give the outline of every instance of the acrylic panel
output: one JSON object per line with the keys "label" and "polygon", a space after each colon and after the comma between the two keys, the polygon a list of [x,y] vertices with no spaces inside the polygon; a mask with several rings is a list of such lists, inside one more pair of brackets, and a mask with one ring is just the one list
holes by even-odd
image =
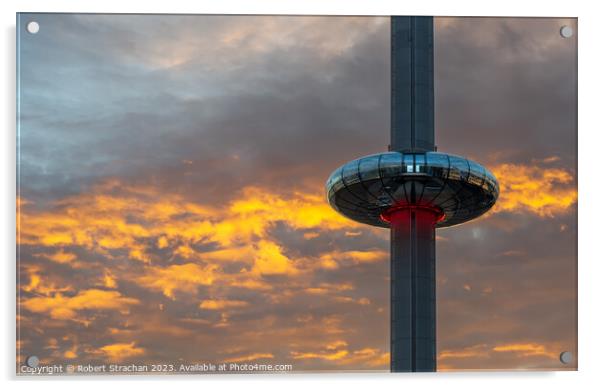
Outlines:
{"label": "acrylic panel", "polygon": [[330,372],[424,372],[470,370],[577,370],[577,20],[571,18],[165,15],[19,13],[17,19],[17,375],[168,374]]}

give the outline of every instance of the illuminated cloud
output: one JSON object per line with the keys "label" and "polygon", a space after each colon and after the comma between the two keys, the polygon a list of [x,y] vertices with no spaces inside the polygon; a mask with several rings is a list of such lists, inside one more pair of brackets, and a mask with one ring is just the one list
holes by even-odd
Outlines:
{"label": "illuminated cloud", "polygon": [[455,349],[447,349],[443,350],[438,353],[438,370],[454,370],[466,364],[474,369],[484,368],[482,366],[490,366],[489,361],[495,361],[499,356],[504,354],[510,356],[521,363],[529,366],[530,361],[543,359],[550,361],[556,361],[560,352],[555,350],[559,347],[532,342],[525,343],[506,343],[495,345],[481,344]]}
{"label": "illuminated cloud", "polygon": [[322,295],[329,295],[327,294],[335,295],[337,292],[354,290],[353,284],[349,282],[345,283],[338,284],[326,283],[322,283],[318,286],[306,288],[305,291],[308,293]]}
{"label": "illuminated cloud", "polygon": [[[171,299],[176,299],[176,292],[195,294],[199,286],[209,286],[217,282],[221,285],[258,290],[269,290],[272,286],[264,280],[265,276],[279,275],[294,276],[310,272],[320,267],[331,268],[343,260],[357,263],[377,261],[387,258],[387,253],[381,250],[338,252],[322,255],[318,258],[290,258],[268,232],[280,222],[305,234],[307,229],[312,229],[314,233],[343,230],[356,225],[334,212],[320,196],[295,192],[284,197],[255,187],[243,188],[241,197],[219,209],[188,201],[179,195],[162,192],[157,188],[148,186],[131,186],[117,180],[107,180],[92,187],[92,191],[60,200],[50,210],[40,211],[26,207],[22,208],[21,244],[47,248],[50,253],[39,254],[54,261],[77,267],[84,266],[70,250],[79,247],[112,259],[124,259],[138,261],[146,265],[139,275],[104,271],[98,284],[110,289],[116,289],[120,277],[154,291],[159,291]],[[238,272],[225,274],[223,267],[232,262],[245,266]],[[195,246],[198,242],[215,243],[214,249],[199,251]],[[162,266],[167,259],[179,258],[186,261]],[[157,256],[157,248],[169,254]],[[365,304],[368,299],[361,299],[359,304]]]}
{"label": "illuminated cloud", "polygon": [[558,358],[559,352],[553,352],[548,349],[545,345],[536,343],[513,343],[511,344],[506,344],[495,346],[493,349],[494,352],[511,353],[517,353],[520,357],[539,356],[545,356],[554,359]]}
{"label": "illuminated cloud", "polygon": [[29,280],[22,280],[21,289],[26,292],[32,292],[38,295],[49,296],[56,293],[71,292],[73,289],[71,285],[57,286],[55,283],[42,278],[42,269],[37,266],[25,266],[24,272]]}
{"label": "illuminated cloud", "polygon": [[136,346],[135,341],[130,343],[118,343],[106,345],[102,347],[98,350],[91,350],[91,353],[99,354],[111,361],[121,362],[130,358],[135,357],[139,357],[145,354],[146,350],[144,348]]}
{"label": "illuminated cloud", "polygon": [[221,310],[229,308],[235,308],[246,307],[249,303],[245,301],[235,300],[203,300],[199,306],[201,309],[212,310]]}
{"label": "illuminated cloud", "polygon": [[205,285],[211,285],[214,281],[216,277],[215,271],[217,267],[213,265],[209,265],[204,267],[194,263],[188,263],[181,265],[174,265],[164,268],[151,268],[146,275],[140,277],[135,280],[143,286],[160,291],[166,296],[173,299],[175,298],[174,291],[180,291],[190,293],[195,293],[198,286]]}
{"label": "illuminated cloud", "polygon": [[111,271],[107,270],[106,270],[103,277],[102,282],[103,280],[102,285],[106,288],[110,289],[114,289],[117,288],[117,283],[116,279],[114,275]]}
{"label": "illuminated cloud", "polygon": [[63,357],[67,359],[74,359],[78,357],[77,351],[77,347],[75,346],[71,349],[67,350],[63,353]]}
{"label": "illuminated cloud", "polygon": [[462,358],[467,358],[484,357],[488,355],[488,345],[476,345],[472,346],[455,350],[443,350],[438,353],[438,360],[442,360]]}
{"label": "illuminated cloud", "polygon": [[[318,228],[323,231],[344,229],[356,225],[331,209],[322,197],[309,194],[295,193],[285,197],[254,187],[242,189],[242,197],[223,208],[215,209],[185,200],[181,195],[165,193],[158,188],[129,186],[117,180],[109,180],[95,186],[92,192],[63,199],[50,211],[36,212],[24,207],[21,214],[20,243],[52,247],[81,246],[108,256],[116,250],[127,250],[129,258],[146,262],[151,261],[146,241],[151,238],[159,248],[167,248],[179,242],[173,250],[174,254],[187,258],[199,257],[191,245],[197,241],[215,242],[224,249],[221,260],[239,260],[249,254],[245,249],[248,244],[256,243],[257,271],[264,273],[278,273],[295,271],[275,243],[266,240],[269,229],[277,223],[283,222],[295,229]],[[67,261],[64,253],[58,260]],[[238,253],[235,247],[239,247],[244,250]],[[220,255],[218,250],[211,255]]]}
{"label": "illuminated cloud", "polygon": [[130,306],[141,303],[136,299],[122,296],[119,292],[113,291],[107,291],[96,289],[83,290],[71,297],[56,293],[52,296],[46,297],[34,297],[26,299],[21,303],[23,307],[30,311],[37,313],[48,313],[54,319],[66,320],[75,318],[78,311],[91,310],[114,310],[124,312],[128,312]]}
{"label": "illuminated cloud", "polygon": [[330,361],[337,360],[341,360],[349,354],[348,350],[337,350],[339,351],[325,352],[316,353],[314,352],[302,352],[292,351],[291,354],[294,359],[321,359]]}
{"label": "illuminated cloud", "polygon": [[69,263],[75,260],[78,257],[74,254],[69,252],[65,252],[65,251],[61,249],[57,251],[57,252],[49,254],[42,254],[40,255],[58,263]]}
{"label": "illuminated cloud", "polygon": [[305,352],[291,351],[291,355],[293,359],[298,360],[316,359],[333,363],[340,366],[351,365],[355,364],[359,366],[365,366],[385,368],[389,365],[389,353],[384,353],[380,350],[376,348],[372,348],[368,347],[355,350],[350,350],[346,341],[342,340],[338,340],[327,344],[319,351],[311,351]]}
{"label": "illuminated cloud", "polygon": [[492,212],[530,212],[542,217],[553,217],[567,212],[577,200],[577,191],[573,175],[565,169],[534,165],[503,164],[492,167],[492,171],[497,178],[500,185],[500,196]]}
{"label": "illuminated cloud", "polygon": [[349,261],[355,263],[372,262],[385,260],[389,258],[389,253],[383,250],[377,249],[379,250],[355,251],[357,250],[347,251],[336,251],[322,254],[319,259],[323,267],[328,268],[337,268],[342,263]]}
{"label": "illuminated cloud", "polygon": [[[38,256],[54,263],[78,268],[86,257],[73,254],[78,247],[111,260],[123,259],[139,265],[137,272],[124,273],[102,267],[95,284],[110,290],[84,290],[74,295],[71,287],[54,284],[42,278],[42,268],[28,268],[28,282],[22,285],[23,291],[41,293],[45,296],[24,297],[22,305],[26,310],[58,319],[89,322],[85,317],[78,317],[78,312],[112,310],[127,313],[132,305],[140,306],[139,299],[124,296],[117,288],[132,283],[149,291],[160,293],[176,303],[182,293],[195,300],[200,313],[220,315],[212,318],[182,318],[173,327],[161,322],[145,323],[143,332],[175,337],[190,336],[192,330],[182,327],[188,323],[217,329],[238,328],[239,324],[231,312],[253,312],[253,305],[242,299],[211,298],[211,296],[227,296],[230,288],[241,288],[265,294],[265,301],[274,304],[289,303],[303,295],[342,306],[372,307],[372,297],[356,293],[356,282],[311,282],[315,271],[385,262],[389,256],[386,250],[368,247],[346,250],[334,246],[311,257],[300,257],[271,235],[273,226],[283,223],[305,240],[333,233],[356,239],[364,235],[368,229],[350,223],[331,211],[322,213],[323,198],[303,193],[273,194],[255,187],[244,189],[244,196],[219,208],[191,202],[176,194],[163,192],[160,196],[158,188],[126,185],[122,182],[110,180],[93,187],[91,192],[63,199],[47,210],[39,211],[28,204],[23,206],[23,245],[45,249]],[[291,360],[311,365],[323,363],[339,366],[364,366],[387,369],[390,354],[377,347],[350,347],[346,341],[340,340],[318,347],[299,348],[293,345],[287,352]],[[439,354],[442,370],[459,366],[458,361],[482,358],[494,359],[496,355],[511,354],[521,358],[550,357],[554,354],[547,349],[528,346],[500,345],[494,347],[445,350]],[[124,328],[113,328],[113,334],[127,341],[93,349],[86,347],[64,349],[56,358],[92,355],[102,355],[115,361],[143,355],[149,350],[135,346],[135,331]],[[316,331],[329,336],[345,336],[347,331],[341,316],[334,315],[321,321],[316,328],[303,324],[305,332]],[[268,358],[273,352],[252,352],[227,359],[234,362]],[[274,276],[287,276],[289,290],[268,279]],[[466,291],[479,290],[468,284],[460,284]],[[211,244],[210,248],[199,249],[199,243]],[[200,294],[206,288],[217,293]],[[113,224],[117,226],[117,232],[110,230]],[[162,303],[157,309],[160,313],[164,308]],[[86,303],[94,296],[95,303]],[[515,253],[504,252],[507,257]]]}
{"label": "illuminated cloud", "polygon": [[273,274],[293,274],[297,272],[290,259],[283,255],[281,247],[272,242],[261,240],[258,244],[253,270],[254,271],[260,274],[264,274],[268,275]]}

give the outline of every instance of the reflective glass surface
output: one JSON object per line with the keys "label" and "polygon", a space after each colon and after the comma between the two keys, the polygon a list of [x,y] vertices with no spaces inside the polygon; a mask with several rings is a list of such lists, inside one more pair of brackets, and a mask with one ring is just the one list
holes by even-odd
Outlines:
{"label": "reflective glass surface", "polygon": [[[480,164],[460,157],[437,152],[421,153],[403,153],[391,152],[364,157],[354,160],[336,170],[327,182],[328,198],[335,208],[352,219],[383,227],[389,226],[379,217],[388,207],[406,204],[418,204],[440,208],[445,214],[445,219],[437,225],[441,227],[462,223],[477,217],[486,211],[494,204],[499,192],[498,186],[492,174]],[[342,170],[342,179],[336,179]]]}

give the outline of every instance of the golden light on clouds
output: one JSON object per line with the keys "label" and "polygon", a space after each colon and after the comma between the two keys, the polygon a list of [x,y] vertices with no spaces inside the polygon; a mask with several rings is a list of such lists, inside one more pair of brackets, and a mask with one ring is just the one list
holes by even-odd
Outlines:
{"label": "golden light on clouds", "polygon": [[337,340],[323,346],[320,350],[314,351],[291,351],[292,358],[296,360],[321,360],[341,366],[356,364],[365,366],[387,368],[389,364],[389,353],[376,348],[367,347],[354,350],[350,348],[347,342],[343,340]]}
{"label": "golden light on clouds", "polygon": [[507,343],[495,345],[483,344],[478,344],[466,347],[455,349],[447,349],[443,350],[438,353],[438,359],[439,363],[438,370],[453,370],[457,364],[461,362],[472,361],[472,366],[478,369],[480,365],[485,363],[486,360],[491,360],[498,356],[506,354],[526,363],[530,360],[543,358],[550,361],[558,359],[560,351],[556,350],[558,347],[535,342],[526,342],[522,343]]}
{"label": "golden light on clouds", "polygon": [[36,266],[26,266],[24,272],[28,278],[28,282],[23,282],[20,286],[23,291],[34,293],[39,296],[49,296],[56,293],[70,292],[74,289],[69,285],[58,286],[53,282],[42,278],[42,271],[40,267]]}
{"label": "golden light on clouds", "polygon": [[331,361],[336,360],[340,360],[347,356],[349,352],[346,350],[337,350],[339,351],[325,352],[316,353],[314,352],[298,352],[294,351],[290,353],[294,359],[321,359]]}
{"label": "golden light on clouds", "polygon": [[282,248],[272,241],[260,240],[257,245],[256,255],[253,270],[260,274],[295,274],[297,271],[291,261],[282,252]]}
{"label": "golden light on clouds", "polygon": [[216,277],[217,266],[213,265],[201,266],[194,263],[188,263],[180,265],[172,265],[165,268],[152,268],[148,270],[147,274],[142,276],[137,279],[140,285],[156,290],[160,290],[164,295],[170,298],[175,298],[174,291],[178,291],[194,293],[199,285],[211,285]]}
{"label": "golden light on clouds", "polygon": [[90,289],[81,291],[72,297],[65,296],[60,293],[56,293],[52,296],[44,297],[32,297],[22,302],[23,307],[30,311],[38,313],[47,313],[54,319],[73,319],[76,315],[77,311],[88,310],[114,310],[123,312],[127,312],[131,305],[140,304],[139,300],[123,296],[119,292],[113,291],[107,291],[96,289]]}
{"label": "golden light on clouds", "polygon": [[75,254],[60,249],[57,252],[49,254],[41,254],[45,257],[56,262],[61,263],[69,263],[73,261],[77,258]]}
{"label": "golden light on clouds", "polygon": [[[306,268],[300,269],[279,244],[269,236],[268,231],[277,223],[286,223],[292,228],[302,230],[313,229],[318,231],[343,230],[349,227],[357,229],[357,225],[334,212],[320,196],[297,193],[284,197],[253,187],[244,189],[239,199],[219,209],[191,202],[178,195],[161,192],[157,188],[129,186],[115,180],[109,180],[93,187],[91,192],[63,199],[52,210],[36,211],[23,208],[21,214],[20,243],[48,248],[48,252],[41,255],[51,260],[76,267],[84,266],[68,248],[80,247],[108,258],[134,260],[148,265],[139,275],[128,275],[127,279],[149,289],[159,291],[171,299],[176,299],[176,292],[194,294],[199,286],[208,286],[220,280],[221,284],[258,290],[271,288],[262,276],[279,275],[293,276],[319,267],[325,262],[324,258],[299,258]],[[327,266],[335,266],[338,260],[371,261],[386,259],[386,254],[382,250],[326,254]],[[119,279],[114,274],[104,271],[101,284],[110,289],[115,288]],[[237,273],[225,276],[222,270],[223,263],[240,263],[245,266]],[[163,262],[178,257],[187,262],[153,267],[153,261]],[[216,245],[210,250],[195,250],[197,242]],[[156,249],[170,251],[169,258],[157,257]]]}
{"label": "golden light on clouds", "polygon": [[292,351],[291,354],[294,359],[320,359],[330,361],[339,361],[346,357],[350,353],[347,349],[348,345],[346,341],[342,340],[339,340],[329,343],[324,346],[322,351],[316,352],[306,352]]}
{"label": "golden light on clouds", "polygon": [[536,356],[545,356],[554,359],[558,358],[559,352],[553,352],[548,349],[545,345],[536,343],[513,343],[511,344],[499,345],[494,347],[492,351],[499,352],[509,352],[516,353],[523,357]]}
{"label": "golden light on clouds", "polygon": [[[286,198],[255,187],[250,187],[243,190],[239,200],[235,200],[228,207],[216,209],[188,201],[179,195],[166,193],[157,188],[129,186],[116,180],[109,180],[92,188],[92,192],[67,198],[57,203],[54,210],[42,212],[31,212],[23,207],[20,215],[21,223],[18,236],[21,244],[61,247],[75,245],[106,254],[115,249],[127,249],[131,258],[146,262],[150,260],[146,252],[146,244],[139,241],[152,237],[158,248],[167,248],[179,241],[178,253],[189,257],[193,255],[190,244],[202,240],[216,243],[225,248],[255,242],[257,238],[265,238],[269,229],[276,223],[283,222],[296,229],[308,229],[333,230],[357,227],[357,223],[345,219],[329,207],[322,197],[308,194],[294,193]],[[289,270],[283,257],[277,258],[279,249],[271,242],[261,239],[257,244],[257,251],[267,253],[266,261],[274,260],[277,272]]]}
{"label": "golden light on clouds", "polygon": [[[111,325],[104,336],[108,342],[95,347],[73,344],[54,357],[103,358],[119,361],[147,355],[149,350],[138,343],[137,333],[154,333],[177,338],[201,332],[186,327],[190,325],[226,330],[236,325],[233,315],[253,312],[258,308],[272,304],[288,304],[298,298],[313,300],[320,304],[352,303],[371,310],[371,299],[357,295],[353,281],[337,282],[312,281],[318,271],[340,267],[374,263],[388,259],[387,252],[380,248],[344,251],[329,247],[312,255],[301,254],[285,245],[271,233],[275,226],[284,225],[304,240],[331,233],[353,238],[370,230],[344,218],[331,209],[322,196],[297,192],[281,195],[255,187],[245,188],[236,199],[219,207],[192,202],[179,195],[148,186],[132,186],[116,180],[108,180],[79,195],[64,198],[42,209],[22,200],[20,234],[20,245],[32,248],[40,266],[24,267],[27,282],[20,285],[24,294],[19,301],[23,311],[64,322],[80,323],[90,328],[114,311],[123,321]],[[377,364],[382,352],[374,352],[369,348],[347,349],[345,343],[331,343],[326,349],[315,351],[316,358],[311,358],[312,351],[296,351],[288,357],[299,360],[325,360],[342,364],[364,363]],[[333,315],[323,318],[313,318],[303,325],[303,332],[315,332],[327,337],[346,335],[341,316]],[[62,266],[63,271],[85,272],[89,285],[83,289],[79,280],[52,276],[43,269]],[[247,349],[226,359],[233,361],[248,361],[274,358],[274,353]],[[164,322],[177,303],[190,304],[185,314],[174,322]],[[140,316],[140,309],[155,307],[151,316]],[[132,289],[144,296],[144,300],[128,296]],[[254,294],[263,301],[259,307],[248,297]],[[289,329],[289,336],[296,336],[298,330]]]}
{"label": "golden light on clouds", "polygon": [[577,190],[573,175],[566,169],[547,167],[545,162],[552,162],[556,161],[554,159],[544,162],[542,166],[535,164],[528,165],[510,164],[504,164],[493,166],[491,170],[497,178],[500,186],[500,195],[492,212],[529,212],[534,213],[541,217],[552,217],[557,214],[565,213],[577,202]]}
{"label": "golden light on clouds", "polygon": [[454,350],[446,349],[448,350],[443,350],[438,353],[438,360],[445,360],[450,359],[465,358],[484,357],[488,355],[487,345],[476,345],[468,347]]}
{"label": "golden light on clouds", "polygon": [[249,303],[245,301],[235,300],[203,300],[199,306],[201,309],[212,310],[222,310],[226,308],[235,308],[246,307]]}
{"label": "golden light on clouds", "polygon": [[350,250],[352,251],[335,251],[322,254],[319,258],[324,268],[337,268],[341,262],[351,262],[356,263],[380,261],[385,260],[389,258],[389,253],[383,250],[377,249],[376,250],[364,251]]}
{"label": "golden light on clouds", "polygon": [[[109,180],[93,187],[87,192],[65,198],[44,208],[21,198],[20,245],[34,249],[31,255],[38,263],[24,267],[20,305],[25,315],[32,313],[57,322],[91,324],[113,313],[124,320],[109,326],[103,344],[94,347],[73,343],[62,348],[55,358],[103,358],[120,361],[156,353],[136,336],[140,332],[179,339],[203,332],[202,327],[221,331],[240,329],[240,317],[270,305],[290,304],[309,299],[308,310],[333,304],[371,312],[386,321],[386,307],[359,288],[357,279],[340,280],[316,278],[319,274],[386,262],[390,257],[386,246],[344,246],[333,244],[335,235],[342,239],[386,238],[382,231],[347,220],[331,209],[321,195],[297,192],[279,194],[257,187],[244,188],[236,199],[219,206],[197,203],[175,193],[169,193],[154,187],[129,185],[117,180]],[[308,315],[293,318],[294,327],[282,327],[282,338],[270,348],[247,348],[223,358],[229,361],[249,361],[274,358],[285,338],[310,334],[320,337],[320,341],[285,346],[285,354],[292,362],[334,366],[363,366],[386,369],[390,363],[387,350],[371,345],[353,343],[355,336],[347,327],[347,319],[338,314],[322,317]],[[576,200],[576,192],[567,171],[503,164],[496,172],[503,189],[497,212],[529,212],[543,218],[567,211]],[[456,361],[513,354],[521,358],[552,357],[549,346],[526,342],[441,351],[439,355],[443,368],[457,366]],[[313,241],[327,234],[331,242],[311,254],[302,254],[272,234],[273,228],[283,225],[296,234],[299,242]],[[47,270],[54,266],[74,272],[86,272],[86,286],[69,277],[51,277]],[[255,337],[263,331],[279,332],[274,316],[267,315],[264,322],[247,336]],[[187,304],[185,316],[169,321],[177,303]],[[155,306],[153,313],[132,315],[131,311],[146,306]],[[144,293],[145,300],[132,296],[131,292]],[[462,286],[468,292],[474,289],[467,284]],[[519,172],[518,177],[512,177],[510,171]]]}
{"label": "golden light on clouds", "polygon": [[103,277],[103,283],[102,281],[103,286],[109,289],[113,289],[117,287],[117,284],[115,276],[108,270],[106,270]]}
{"label": "golden light on clouds", "polygon": [[67,350],[63,353],[63,357],[67,359],[74,359],[78,357],[77,351],[77,347],[74,347],[74,348]]}
{"label": "golden light on clouds", "polygon": [[121,362],[129,358],[138,357],[144,355],[146,350],[144,348],[136,346],[135,342],[128,343],[118,343],[106,345],[102,347],[94,353],[100,354],[112,361]]}

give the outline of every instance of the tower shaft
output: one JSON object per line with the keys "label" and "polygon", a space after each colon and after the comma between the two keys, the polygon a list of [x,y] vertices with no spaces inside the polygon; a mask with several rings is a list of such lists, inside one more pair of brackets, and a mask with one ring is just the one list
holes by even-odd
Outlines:
{"label": "tower shaft", "polygon": [[398,372],[423,371],[436,371],[436,303],[435,225],[438,215],[432,211],[415,208],[409,208],[395,211],[391,216],[391,371]]}
{"label": "tower shaft", "polygon": [[391,17],[391,140],[388,152],[366,156],[349,162],[335,170],[327,180],[326,188],[329,204],[340,213],[357,222],[380,227],[389,227],[391,231],[390,367],[392,372],[436,371],[436,252],[435,227],[447,227],[475,219],[491,208],[499,197],[499,185],[494,175],[483,166],[464,158],[436,152],[434,128],[433,17]]}
{"label": "tower shaft", "polygon": [[433,53],[433,17],[406,17],[392,16],[391,21],[391,143],[390,147],[391,151],[435,151],[434,128],[434,76]]}
{"label": "tower shaft", "polygon": [[[407,208],[395,212],[391,219],[391,372],[436,371],[436,320],[435,225],[436,213],[418,208]],[[421,152],[434,150],[433,29],[433,17],[394,17],[391,21],[391,150],[403,152]]]}

